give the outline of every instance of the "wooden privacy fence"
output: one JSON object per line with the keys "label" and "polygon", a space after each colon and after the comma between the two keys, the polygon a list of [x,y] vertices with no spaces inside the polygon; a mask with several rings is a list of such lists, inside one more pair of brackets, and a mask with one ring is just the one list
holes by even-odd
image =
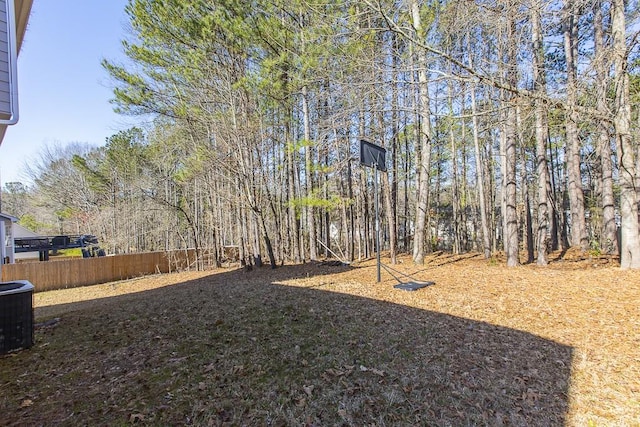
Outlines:
{"label": "wooden privacy fence", "polygon": [[156,273],[165,273],[186,268],[195,261],[195,253],[193,249],[178,251],[129,254],[92,258],[75,258],[44,262],[35,262],[12,264],[6,264],[2,266],[2,281],[7,282],[15,280],[28,280],[35,286],[35,292],[103,283]]}

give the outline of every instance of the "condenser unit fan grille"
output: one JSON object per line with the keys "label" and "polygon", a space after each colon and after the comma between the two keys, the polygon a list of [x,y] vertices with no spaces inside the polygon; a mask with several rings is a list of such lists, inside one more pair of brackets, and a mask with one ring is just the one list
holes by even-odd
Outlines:
{"label": "condenser unit fan grille", "polygon": [[33,300],[33,294],[34,288],[32,284],[26,281],[15,281],[17,282],[0,283],[0,354],[23,348],[30,348],[33,344],[34,333]]}

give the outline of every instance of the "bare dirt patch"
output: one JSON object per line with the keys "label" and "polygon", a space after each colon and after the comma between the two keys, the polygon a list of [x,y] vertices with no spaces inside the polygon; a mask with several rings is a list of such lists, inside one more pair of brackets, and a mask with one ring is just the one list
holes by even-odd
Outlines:
{"label": "bare dirt patch", "polygon": [[392,288],[397,281],[383,270],[383,283],[376,283],[374,261],[342,267],[314,263],[270,269],[193,272],[147,277],[130,281],[35,294],[36,321],[59,320],[36,330],[35,347],[0,358],[0,425],[106,425],[135,423],[157,425],[586,425],[640,425],[640,272],[621,271],[612,260],[565,256],[544,269],[531,265],[508,269],[500,260],[485,261],[478,255],[433,254],[419,268],[403,257],[392,273],[401,280],[434,281],[435,285],[411,293]]}

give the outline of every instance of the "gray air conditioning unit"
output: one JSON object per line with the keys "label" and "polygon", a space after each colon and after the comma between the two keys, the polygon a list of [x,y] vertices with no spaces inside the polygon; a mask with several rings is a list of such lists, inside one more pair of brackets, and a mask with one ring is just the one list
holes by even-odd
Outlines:
{"label": "gray air conditioning unit", "polygon": [[34,287],[30,282],[21,280],[12,282],[0,282],[0,355],[15,350],[28,348],[32,346],[34,341],[34,324],[33,301]]}

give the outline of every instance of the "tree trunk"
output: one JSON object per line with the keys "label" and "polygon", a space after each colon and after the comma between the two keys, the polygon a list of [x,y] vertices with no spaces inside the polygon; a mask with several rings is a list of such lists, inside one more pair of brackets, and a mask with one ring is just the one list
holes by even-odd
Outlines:
{"label": "tree trunk", "polygon": [[[324,236],[325,254],[325,258],[329,258],[331,255],[331,220],[330,211],[328,207],[324,209]],[[325,200],[329,201],[329,176],[325,171],[324,176],[324,196]],[[325,148],[324,162],[324,166],[328,168],[329,166],[329,149]]]}
{"label": "tree trunk", "polygon": [[371,224],[371,219],[373,216],[371,213],[372,209],[371,206],[372,204],[369,199],[369,188],[366,175],[366,171],[362,170],[360,174],[361,204],[359,211],[360,213],[360,242],[361,252],[360,256],[367,258],[371,256],[371,237],[373,234]]}
{"label": "tree trunk", "polygon": [[[418,47],[417,58],[419,104],[418,108],[420,120],[420,159],[418,165],[418,184],[415,227],[413,246],[413,261],[417,264],[423,264],[425,253],[425,230],[428,225],[429,189],[431,142],[430,110],[429,103],[427,68],[427,55],[424,49]],[[419,4],[417,0],[411,0],[411,9],[413,26],[419,39],[424,38],[425,34],[421,21]]]}
{"label": "tree trunk", "polygon": [[[548,132],[547,115],[543,101],[537,97],[534,101],[536,155],[537,187],[537,246],[537,264],[542,266],[548,264],[547,255],[550,226],[549,205],[550,195],[548,191],[548,187],[550,180],[546,151],[546,144]],[[544,69],[544,54],[542,46],[542,35],[540,25],[540,5],[537,1],[531,11],[533,58],[533,70],[534,90],[541,95],[546,95],[546,79]]]}
{"label": "tree trunk", "polygon": [[[355,258],[355,252],[356,226],[355,222],[356,218],[355,209],[355,204],[353,188],[353,179],[352,162],[348,159],[347,168],[347,195],[350,202],[349,205],[349,226],[348,233],[349,237],[348,242],[348,257],[349,261],[353,261]],[[351,155],[349,148],[348,156],[350,159]]]}
{"label": "tree trunk", "polygon": [[[469,166],[468,163],[466,125],[465,118],[461,118],[460,126],[461,128],[460,138],[461,144],[461,167],[459,193],[461,195],[459,205],[458,203],[459,213],[459,234],[461,242],[461,248],[463,252],[467,252],[470,248],[468,222],[468,211],[467,207],[469,203],[470,197],[468,189],[468,178],[467,174]],[[466,93],[465,84],[461,82],[461,88],[460,92],[462,97],[461,101],[462,105],[465,105],[466,99]]]}
{"label": "tree trunk", "polygon": [[564,37],[564,49],[567,71],[567,108],[565,119],[567,165],[568,189],[571,215],[570,234],[571,238],[570,242],[571,246],[578,247],[585,252],[588,248],[588,242],[585,218],[584,201],[580,165],[580,143],[578,131],[579,114],[576,110],[577,102],[577,57],[578,34],[576,15],[576,8],[573,0],[566,0],[563,11]]}
{"label": "tree trunk", "polygon": [[[492,252],[496,252],[498,247],[498,242],[496,230],[498,229],[498,224],[496,212],[497,211],[496,206],[497,198],[496,191],[497,185],[495,173],[495,167],[494,162],[489,160],[494,158],[494,151],[493,144],[490,143],[485,145],[486,152],[484,158],[487,160],[483,162],[483,174],[487,182],[485,201],[487,204],[487,210],[490,233],[491,238],[490,241]],[[489,138],[493,141],[493,136]]]}
{"label": "tree trunk", "polygon": [[[565,214],[565,192],[560,190],[558,182],[561,182],[560,176],[558,154],[557,148],[552,147],[550,136],[546,134],[550,164],[550,172],[551,180],[547,187],[548,191],[553,197],[552,210],[551,235],[551,250],[557,250],[561,247],[566,250],[568,246],[567,236],[564,218]],[[560,226],[561,218],[564,223]],[[561,196],[558,195],[561,191]]]}
{"label": "tree trunk", "polygon": [[382,190],[384,201],[385,216],[387,221],[389,237],[389,247],[391,263],[395,265],[397,262],[397,250],[396,246],[397,238],[395,231],[396,229],[392,201],[391,187],[389,183],[389,172],[383,172],[379,174],[382,184]]}
{"label": "tree trunk", "polygon": [[484,258],[488,260],[491,256],[491,237],[487,213],[486,202],[486,197],[484,187],[484,169],[479,142],[479,128],[476,108],[476,90],[475,85],[471,87],[471,97],[472,119],[474,149],[476,169],[476,180],[478,188],[479,198],[478,196],[481,221],[482,243]]}
{"label": "tree trunk", "polygon": [[640,269],[640,241],[638,217],[638,197],[635,186],[635,173],[634,148],[630,133],[630,122],[629,77],[627,69],[627,56],[624,5],[624,0],[612,0],[612,9],[613,60],[615,72],[615,111],[614,122],[616,142],[619,165],[620,201],[621,229],[620,260],[621,268]]}
{"label": "tree trunk", "polygon": [[[523,232],[525,237],[527,256],[527,263],[532,263],[535,259],[534,254],[533,221],[532,217],[527,168],[526,161],[526,150],[523,144],[521,146],[521,175],[523,202],[523,211],[524,209],[523,218],[524,228]],[[518,127],[522,126],[518,119]],[[517,114],[520,114],[519,107]],[[520,138],[522,141],[522,137],[520,134]]]}
{"label": "tree trunk", "polygon": [[[515,101],[513,95],[509,93],[505,97],[507,112],[505,127],[504,176],[504,203],[505,211],[503,215],[504,225],[504,244],[507,261],[507,266],[511,267],[519,265],[519,244],[518,237],[516,169],[517,159],[516,107],[511,104]],[[514,16],[510,16],[507,23],[507,46],[506,50],[507,58],[507,64],[506,81],[515,87],[517,81],[516,32]],[[509,3],[508,14],[513,13],[513,5]]]}
{"label": "tree trunk", "polygon": [[271,268],[273,269],[277,268],[277,265],[272,245],[271,240],[269,237],[268,231],[263,213],[258,213],[258,217],[259,217],[262,230],[263,241],[264,241],[267,252],[270,262]]}
{"label": "tree trunk", "polygon": [[295,263],[301,262],[299,229],[296,205],[294,203],[296,196],[296,169],[295,165],[297,160],[296,151],[292,143],[292,136],[290,128],[290,115],[287,115],[285,126],[286,156],[287,163],[288,205],[288,233],[290,245],[290,255]]}
{"label": "tree trunk", "polygon": [[[391,79],[392,83],[391,92],[391,137],[389,141],[391,156],[391,170],[387,174],[390,181],[388,199],[388,212],[389,240],[391,263],[395,265],[397,263],[398,241],[398,217],[397,213],[398,191],[398,160],[397,153],[399,126],[398,125],[398,91],[398,68],[399,58],[395,53],[398,47],[397,34],[392,32],[391,35]],[[383,177],[383,182],[387,182],[387,177]]]}
{"label": "tree trunk", "polygon": [[316,230],[315,223],[315,210],[312,203],[315,196],[314,194],[313,149],[311,139],[310,116],[308,97],[308,90],[305,85],[302,89],[302,102],[303,124],[305,155],[305,184],[307,200],[306,213],[306,221],[308,237],[309,251],[309,256],[311,260],[317,260],[317,255]]}
{"label": "tree trunk", "polygon": [[[604,120],[598,120],[597,125],[598,151],[600,164],[600,188],[602,208],[602,225],[600,243],[600,247],[603,252],[609,254],[618,254],[617,230],[615,215],[615,198],[613,188],[613,168],[611,142],[609,131],[610,124]],[[606,64],[610,64],[610,58],[607,58],[607,51],[605,47],[605,39],[603,25],[602,2],[598,0],[594,6],[594,40],[596,59],[597,93],[596,100],[597,109],[604,117],[610,113],[607,103],[607,93],[610,82]]]}
{"label": "tree trunk", "polygon": [[507,259],[507,266],[511,267],[519,265],[519,249],[518,232],[517,209],[516,159],[516,152],[517,140],[515,127],[516,125],[516,116],[515,107],[508,106],[505,130],[505,147],[504,156],[505,160],[504,181],[504,204],[505,210],[503,218],[504,224],[504,246]]}
{"label": "tree trunk", "polygon": [[252,246],[253,248],[253,262],[256,267],[262,267],[263,263],[260,249],[260,234],[258,222],[258,212],[254,211],[254,215],[251,215],[249,218],[251,224],[251,228],[253,232]]}
{"label": "tree trunk", "polygon": [[[449,133],[451,156],[451,204],[452,210],[451,225],[452,223],[451,229],[453,236],[453,245],[452,250],[454,254],[460,254],[462,250],[461,245],[461,237],[459,232],[460,226],[460,200],[458,176],[458,167],[457,150],[456,137],[454,133],[454,121],[452,116],[449,125]],[[453,82],[449,81],[448,84],[448,101],[450,114],[453,115]]]}
{"label": "tree trunk", "polygon": [[404,142],[405,140],[404,149],[405,155],[403,171],[404,174],[403,185],[404,194],[403,201],[402,242],[403,251],[408,252],[412,244],[409,229],[409,216],[410,218],[409,199],[410,188],[409,179],[409,172],[411,169],[411,158],[409,155],[410,151],[409,134],[407,130],[408,127],[405,119],[404,134]]}

